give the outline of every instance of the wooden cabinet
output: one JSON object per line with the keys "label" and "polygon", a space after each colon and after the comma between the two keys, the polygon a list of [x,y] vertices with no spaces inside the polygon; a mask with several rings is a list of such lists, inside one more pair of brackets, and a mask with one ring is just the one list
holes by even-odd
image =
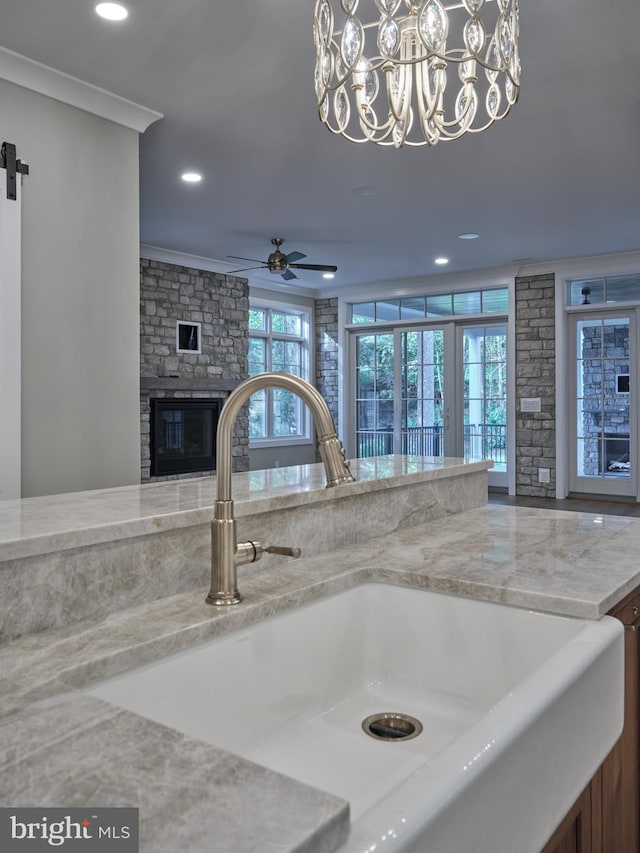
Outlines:
{"label": "wooden cabinet", "polygon": [[592,833],[591,796],[590,785],[583,792],[541,853],[592,853],[591,839]]}
{"label": "wooden cabinet", "polygon": [[591,853],[638,853],[640,849],[640,713],[639,700],[640,632],[640,591],[636,591],[610,613],[621,620],[625,627],[625,721],[622,735],[592,781],[592,800],[601,810],[601,835],[595,836]]}
{"label": "wooden cabinet", "polygon": [[640,703],[639,699],[640,635],[640,589],[637,589],[609,613],[622,621],[625,627],[625,719],[622,735],[541,853],[640,853]]}

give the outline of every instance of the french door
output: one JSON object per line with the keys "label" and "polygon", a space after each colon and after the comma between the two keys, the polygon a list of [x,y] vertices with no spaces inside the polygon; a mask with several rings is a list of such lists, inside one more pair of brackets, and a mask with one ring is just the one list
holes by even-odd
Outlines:
{"label": "french door", "polygon": [[457,455],[469,460],[491,459],[494,465],[489,474],[489,485],[507,487],[507,330],[505,324],[480,324],[458,327],[459,377],[459,392],[457,396]]}
{"label": "french door", "polygon": [[607,311],[569,315],[570,376],[569,391],[569,487],[571,492],[626,497],[637,496],[637,454],[638,450],[637,387],[637,319],[635,310],[625,312]]}
{"label": "french door", "polygon": [[507,460],[506,451],[506,327],[502,325],[458,326],[449,323],[435,326],[375,332],[353,332],[352,357],[355,368],[355,456],[367,457],[394,453],[440,457],[462,457],[468,460],[492,458],[495,470],[489,474],[491,485],[506,485]]}
{"label": "french door", "polygon": [[451,402],[453,398],[450,344],[450,329],[449,325],[442,327],[399,332],[400,352],[399,366],[400,374],[399,417],[395,418],[398,425],[400,441],[394,444],[402,454],[440,457],[453,455],[454,449],[451,414]]}
{"label": "french door", "polygon": [[355,345],[355,389],[356,457],[367,457],[391,454],[394,450],[395,414],[395,351],[396,339],[393,333],[381,334],[359,334],[354,336],[353,341]]}

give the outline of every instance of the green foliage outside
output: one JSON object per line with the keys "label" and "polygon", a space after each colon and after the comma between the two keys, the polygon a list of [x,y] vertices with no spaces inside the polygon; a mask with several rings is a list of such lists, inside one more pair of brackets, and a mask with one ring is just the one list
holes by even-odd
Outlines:
{"label": "green foliage outside", "polygon": [[[419,427],[443,424],[444,376],[444,335],[439,329],[432,332],[406,332],[401,335],[401,389],[403,404],[403,427]],[[357,398],[360,410],[358,420],[360,429],[393,429],[394,371],[394,334],[358,335],[357,342]],[[504,425],[506,421],[506,336],[501,333],[489,334],[480,336],[479,349],[473,362],[469,338],[465,339],[464,385],[465,399],[481,400],[483,412],[482,423]]]}
{"label": "green foliage outside", "polygon": [[[250,377],[268,370],[302,375],[302,347],[299,341],[276,339],[277,334],[301,336],[302,330],[302,320],[298,314],[281,312],[273,310],[251,309],[249,313],[249,330],[273,335],[273,337],[249,336],[248,369]],[[249,438],[279,437],[300,435],[302,430],[301,403],[298,397],[291,392],[279,389],[267,389],[251,396],[249,414]],[[272,423],[269,431],[267,420],[269,410],[272,414]]]}

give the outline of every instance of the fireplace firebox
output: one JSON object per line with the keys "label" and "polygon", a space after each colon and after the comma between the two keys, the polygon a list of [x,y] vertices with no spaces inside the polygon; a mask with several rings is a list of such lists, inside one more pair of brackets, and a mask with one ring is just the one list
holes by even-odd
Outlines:
{"label": "fireplace firebox", "polygon": [[163,476],[194,472],[215,470],[216,442],[216,432],[222,401],[218,399],[155,398],[151,400],[151,476]]}

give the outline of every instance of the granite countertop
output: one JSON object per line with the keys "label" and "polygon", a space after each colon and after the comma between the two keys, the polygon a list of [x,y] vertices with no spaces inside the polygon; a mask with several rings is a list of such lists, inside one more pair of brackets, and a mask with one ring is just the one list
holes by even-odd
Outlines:
{"label": "granite countertop", "polygon": [[[216,495],[216,480],[214,476],[6,501],[0,502],[0,562],[25,557],[185,527],[210,521],[212,508]],[[341,485],[339,490],[325,488],[326,480],[322,464],[301,465],[233,474],[233,493],[236,518],[311,503],[316,503],[383,490],[403,481],[414,483],[466,475],[475,471],[486,471],[492,463],[484,461],[468,462],[455,458],[392,455],[349,461],[356,482]]]}
{"label": "granite countertop", "polygon": [[366,581],[399,583],[587,619],[598,619],[640,584],[640,519],[490,505],[374,539],[368,543],[280,565],[239,578],[244,601],[235,608],[217,610],[204,605],[205,590],[181,594],[54,631],[26,636],[0,648],[1,695],[0,746],[3,770],[0,779],[0,799],[13,805],[138,805],[141,813],[141,850],[150,853],[175,850],[255,853],[259,851],[324,853],[336,848],[348,833],[348,806],[343,801],[83,694],[74,689],[266,617],[277,612]]}

